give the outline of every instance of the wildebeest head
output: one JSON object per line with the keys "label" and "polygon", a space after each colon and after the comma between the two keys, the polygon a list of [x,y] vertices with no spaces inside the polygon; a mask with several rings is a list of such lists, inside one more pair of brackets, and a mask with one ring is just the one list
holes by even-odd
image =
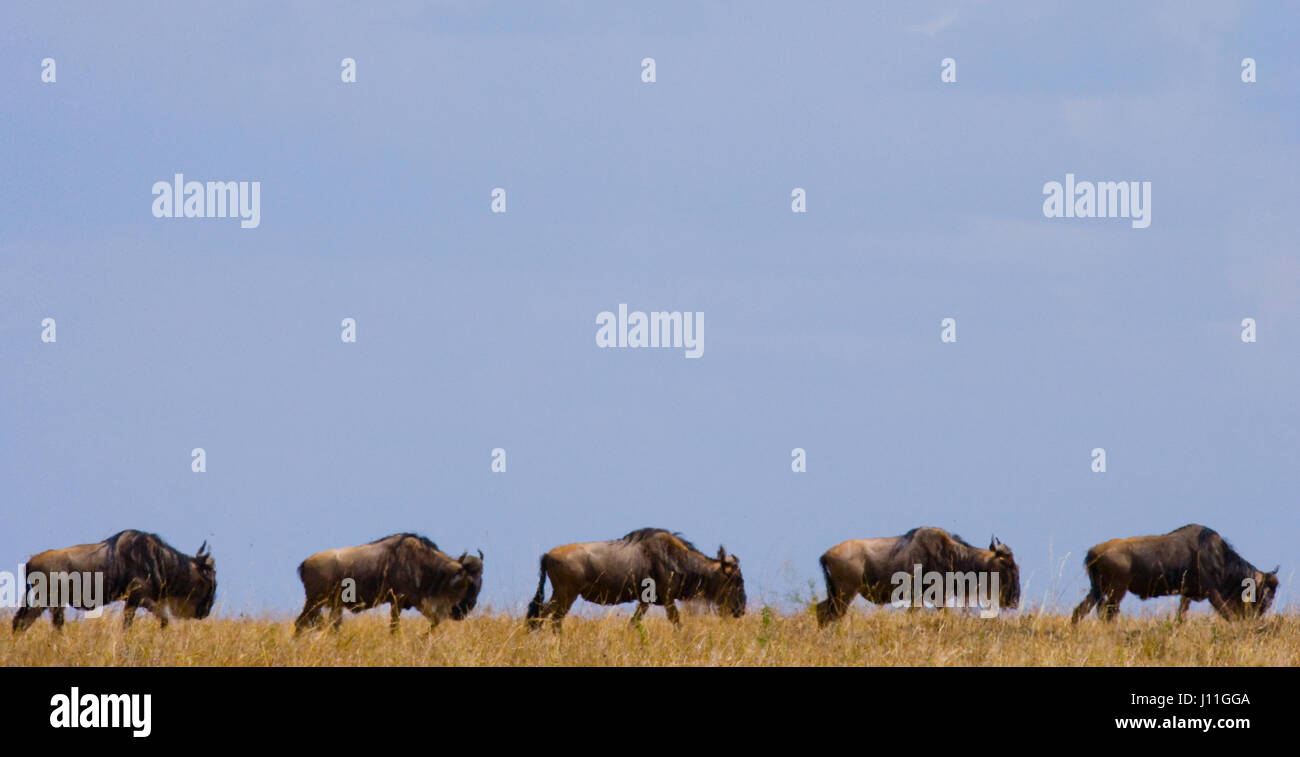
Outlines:
{"label": "wildebeest head", "polygon": [[[1257,569],[1211,529],[1199,527],[1198,546],[1198,560],[1213,565],[1204,581],[1216,585],[1226,607],[1216,608],[1227,619],[1244,619],[1262,616],[1269,608],[1275,597],[1278,584],[1277,573],[1281,566],[1267,573]],[[1209,592],[1215,587],[1203,586],[1203,591]]]}
{"label": "wildebeest head", "polygon": [[190,590],[184,598],[177,601],[173,600],[171,605],[176,614],[183,618],[204,619],[210,612],[215,598],[216,584],[214,561],[205,540],[193,558],[190,558],[189,570]]}
{"label": "wildebeest head", "polygon": [[1015,561],[1012,550],[993,535],[988,549],[993,553],[993,568],[999,575],[999,607],[1014,608],[1018,607],[1020,596],[1019,568]]}
{"label": "wildebeest head", "polygon": [[1245,600],[1245,588],[1241,593],[1241,614],[1247,617],[1264,615],[1275,598],[1279,582],[1277,574],[1280,569],[1280,565],[1269,572],[1264,572],[1257,570],[1252,570],[1252,576],[1254,588],[1254,600],[1248,604]]}
{"label": "wildebeest head", "polygon": [[730,613],[733,617],[740,618],[745,612],[747,601],[744,588],[744,582],[737,555],[726,553],[724,546],[720,545],[717,560],[719,564],[711,590],[716,605],[721,612]]}
{"label": "wildebeest head", "polygon": [[461,565],[464,580],[467,584],[464,595],[451,609],[451,617],[455,620],[463,620],[476,605],[478,595],[481,589],[483,566],[483,553],[478,549],[478,557],[470,556],[467,552],[462,554],[458,560]]}

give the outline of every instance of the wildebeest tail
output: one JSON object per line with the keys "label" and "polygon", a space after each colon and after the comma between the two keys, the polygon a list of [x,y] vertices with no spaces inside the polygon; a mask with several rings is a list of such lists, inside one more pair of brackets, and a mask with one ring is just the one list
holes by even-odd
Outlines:
{"label": "wildebeest tail", "polygon": [[835,595],[835,591],[828,565],[827,557],[824,553],[819,559],[819,561],[822,571],[827,592],[827,596],[828,600]]}
{"label": "wildebeest tail", "polygon": [[1102,597],[1102,589],[1103,579],[1097,566],[1100,556],[1095,547],[1086,552],[1084,562],[1084,567],[1090,581],[1090,589],[1087,598],[1095,602],[1100,602]]}
{"label": "wildebeest tail", "polygon": [[827,556],[823,554],[819,559],[825,583],[827,596],[823,601],[816,603],[815,612],[819,628],[838,619],[843,611],[843,602],[835,585],[830,572]]}
{"label": "wildebeest tail", "polygon": [[540,559],[539,574],[539,584],[535,596],[529,603],[526,616],[527,619],[534,619],[540,617],[544,599],[545,586],[547,575],[547,566],[548,556],[544,554]]}

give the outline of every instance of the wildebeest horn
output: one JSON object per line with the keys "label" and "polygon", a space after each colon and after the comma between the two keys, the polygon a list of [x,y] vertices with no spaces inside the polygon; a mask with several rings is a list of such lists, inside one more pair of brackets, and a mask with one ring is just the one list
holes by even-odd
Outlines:
{"label": "wildebeest horn", "polygon": [[481,550],[482,549],[477,549],[478,555],[481,562],[484,558],[484,556]]}
{"label": "wildebeest horn", "polygon": [[204,551],[207,547],[207,543],[205,539],[196,553],[196,557],[202,556],[204,553]]}
{"label": "wildebeest horn", "polygon": [[1269,573],[1275,575],[1279,572],[1280,568],[1280,564],[1279,564]]}
{"label": "wildebeest horn", "polygon": [[725,560],[726,553],[724,546],[720,544],[718,554],[718,558],[717,558],[720,562]]}

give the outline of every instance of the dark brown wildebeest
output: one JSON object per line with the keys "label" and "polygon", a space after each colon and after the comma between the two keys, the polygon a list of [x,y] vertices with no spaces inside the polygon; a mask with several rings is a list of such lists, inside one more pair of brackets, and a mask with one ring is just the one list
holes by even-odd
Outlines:
{"label": "dark brown wildebeest", "polygon": [[[745,613],[746,599],[738,557],[720,546],[716,558],[706,556],[680,535],[663,529],[643,528],[629,533],[618,540],[570,544],[554,548],[541,557],[538,591],[526,610],[529,629],[540,628],[547,616],[551,617],[554,630],[558,631],[565,615],[578,597],[603,605],[639,602],[630,622],[637,623],[651,604],[664,605],[667,616],[675,626],[681,626],[676,600],[702,599],[712,602],[722,611],[738,618]],[[552,586],[551,601],[542,604],[548,576]]]}
{"label": "dark brown wildebeest", "polygon": [[295,622],[295,635],[307,627],[319,625],[321,608],[329,606],[331,627],[337,632],[341,624],[343,607],[358,612],[385,604],[390,604],[390,631],[397,633],[402,610],[416,608],[431,622],[430,633],[448,614],[455,620],[463,620],[475,606],[482,582],[483,563],[481,550],[477,557],[464,554],[455,559],[440,551],[435,543],[424,537],[409,533],[397,533],[363,545],[323,551],[310,556],[299,565],[298,573],[307,594],[303,609]]}
{"label": "dark brown wildebeest", "polygon": [[[125,529],[101,542],[45,551],[34,556],[26,563],[27,587],[24,604],[14,616],[12,627],[15,633],[23,631],[38,619],[48,603],[54,627],[61,630],[63,623],[67,597],[63,597],[57,602],[30,603],[38,581],[52,587],[56,577],[90,577],[91,582],[102,581],[102,596],[96,598],[100,607],[118,601],[125,601],[123,621],[125,627],[131,627],[137,608],[142,606],[153,613],[165,629],[169,621],[169,609],[181,618],[203,619],[209,614],[215,597],[216,583],[214,562],[204,543],[192,558],[171,547],[155,534]],[[83,593],[80,607],[94,611],[88,604],[90,598]]]}
{"label": "dark brown wildebeest", "polygon": [[[819,558],[829,597],[815,606],[819,628],[840,619],[858,593],[874,604],[889,603],[897,584],[895,576],[901,573],[912,575],[919,564],[923,573],[940,572],[952,578],[953,590],[949,590],[950,581],[945,580],[938,595],[941,604],[959,584],[964,594],[975,594],[979,575],[998,576],[998,607],[1013,608],[1018,606],[1020,592],[1018,567],[1010,548],[993,537],[988,549],[980,549],[937,527],[914,528],[902,536],[851,540],[843,542],[828,550]],[[967,574],[977,582],[974,586],[967,579]]]}
{"label": "dark brown wildebeest", "polygon": [[1072,622],[1077,622],[1096,607],[1102,620],[1111,620],[1117,615],[1120,601],[1128,591],[1143,599],[1159,596],[1181,595],[1176,619],[1182,621],[1191,601],[1208,599],[1219,614],[1228,620],[1263,615],[1274,599],[1278,585],[1277,568],[1267,573],[1261,572],[1243,558],[1214,530],[1197,524],[1189,524],[1167,534],[1114,539],[1095,545],[1088,551],[1084,563],[1091,585],[1089,593],[1073,612]]}

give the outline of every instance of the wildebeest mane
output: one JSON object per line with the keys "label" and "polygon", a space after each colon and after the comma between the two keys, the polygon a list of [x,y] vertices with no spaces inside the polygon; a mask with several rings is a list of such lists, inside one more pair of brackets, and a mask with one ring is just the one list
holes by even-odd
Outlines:
{"label": "wildebeest mane", "polygon": [[621,539],[624,543],[641,545],[664,575],[670,576],[679,584],[678,595],[681,599],[687,599],[703,591],[713,577],[716,569],[713,559],[703,553],[679,533],[657,528],[643,528],[631,532]]}
{"label": "wildebeest mane", "polygon": [[660,535],[668,535],[678,540],[682,543],[690,550],[698,554],[704,555],[694,544],[687,539],[679,532],[673,532],[666,529],[658,528],[651,528],[647,527],[631,531],[620,540],[630,544],[644,542]]}
{"label": "wildebeest mane", "polygon": [[408,532],[399,532],[374,540],[368,544],[377,544],[391,540],[394,540],[397,544],[407,539],[413,539],[418,541],[423,545],[435,551],[441,551],[433,541],[421,535]]}
{"label": "wildebeest mane", "polygon": [[[908,531],[901,537],[900,542],[911,542],[915,537],[916,533],[926,527],[914,527]],[[979,549],[967,542],[958,534],[949,532],[948,534],[953,540],[966,547],[973,549]]]}
{"label": "wildebeest mane", "polygon": [[[927,556],[937,560],[946,567],[963,568],[983,551],[963,540],[960,536],[932,527],[918,527],[910,530],[900,537],[894,545],[890,555],[896,558],[916,559],[915,549],[926,550]],[[940,539],[937,543],[928,539],[918,538],[936,533],[945,534],[948,538]]]}

